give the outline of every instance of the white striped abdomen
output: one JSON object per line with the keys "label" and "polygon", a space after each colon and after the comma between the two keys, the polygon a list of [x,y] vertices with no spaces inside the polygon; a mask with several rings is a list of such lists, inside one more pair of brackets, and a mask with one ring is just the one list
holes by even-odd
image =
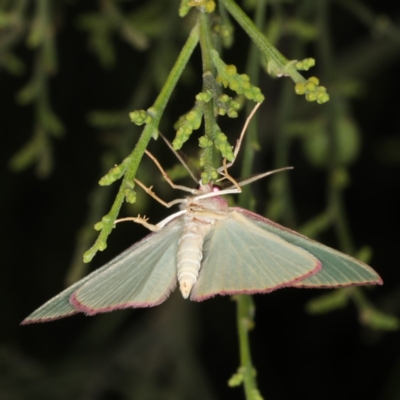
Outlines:
{"label": "white striped abdomen", "polygon": [[204,239],[207,234],[212,228],[212,223],[196,219],[191,215],[186,215],[183,234],[179,242],[179,248],[177,258],[177,275],[182,295],[185,299],[189,296],[190,292],[198,277],[202,259],[203,257],[203,245]]}

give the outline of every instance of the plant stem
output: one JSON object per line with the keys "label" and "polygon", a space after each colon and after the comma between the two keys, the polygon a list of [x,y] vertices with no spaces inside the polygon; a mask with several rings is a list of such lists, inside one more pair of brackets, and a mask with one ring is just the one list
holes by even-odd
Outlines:
{"label": "plant stem", "polygon": [[233,0],[221,0],[226,8],[250,37],[259,49],[261,53],[268,61],[271,66],[271,71],[275,74],[280,76],[288,73],[295,83],[300,83],[305,82],[305,78],[294,68],[287,69],[290,62],[280,53],[264,35],[261,31]]}
{"label": "plant stem", "polygon": [[102,219],[103,226],[101,231],[93,246],[84,254],[84,262],[90,262],[98,251],[102,251],[107,247],[106,241],[114,226],[114,222],[118,215],[126,194],[126,190],[132,190],[134,186],[134,180],[138,166],[152,136],[157,138],[158,132],[158,126],[164,110],[175,87],[191,55],[199,40],[199,33],[197,24],[192,30],[175,63],[162,89],[152,107],[148,108],[148,113],[152,116],[152,120],[145,127],[133,151],[128,157],[127,169],[116,197],[110,211]]}
{"label": "plant stem", "polygon": [[[241,173],[241,177],[244,178],[250,176],[252,172],[252,162],[254,159],[254,150],[259,147],[258,142],[258,117],[256,113],[248,127],[244,141],[242,153],[243,155],[243,161]],[[255,44],[251,42],[246,68],[246,73],[249,77],[253,85],[258,86],[259,80],[259,69],[260,55]],[[255,12],[255,25],[261,30],[265,22],[266,12],[265,14],[266,0],[259,0],[257,4]],[[250,186],[243,186],[240,198],[240,206],[247,209],[251,209],[251,190]],[[246,115],[249,115],[253,106],[249,101],[246,105]]]}
{"label": "plant stem", "polygon": [[246,399],[249,400],[253,399],[258,392],[255,370],[252,363],[250,348],[249,337],[248,333],[254,324],[253,320],[255,311],[252,296],[246,295],[237,295],[237,323],[239,336],[240,352],[240,357],[241,361],[240,372],[243,378],[243,382]]}
{"label": "plant stem", "polygon": [[[345,253],[354,254],[354,249],[344,207],[341,188],[335,183],[335,179],[340,167],[337,160],[338,154],[337,133],[340,128],[339,123],[341,118],[340,103],[341,100],[336,96],[332,96],[331,101],[327,104],[329,116],[329,122],[328,126],[330,153],[329,165],[328,194],[329,203],[328,206],[341,248]],[[327,0],[321,0],[317,4],[320,38],[318,42],[321,63],[328,81],[332,82],[334,77],[333,72],[332,47],[328,29],[329,27],[328,21],[329,3]]]}
{"label": "plant stem", "polygon": [[[252,296],[248,295],[237,295],[237,323],[239,340],[240,356],[240,371],[243,377],[243,383],[246,399],[253,399],[256,392],[258,395],[258,389],[255,370],[252,363],[250,346],[249,331],[254,325],[253,319],[255,313],[255,309]],[[251,174],[252,162],[254,158],[254,144],[257,143],[257,133],[258,133],[256,116],[254,116],[251,124],[249,125],[244,142],[243,155],[243,162],[241,176],[246,177]],[[246,70],[251,82],[255,85],[258,85],[259,62],[259,54],[254,43],[252,43],[250,48]],[[255,11],[256,21],[256,26],[261,29],[264,23],[265,17],[265,0],[260,0]],[[251,208],[251,196],[249,187],[244,187],[239,201],[239,205],[244,208]],[[251,106],[247,105],[246,110],[249,115]]]}
{"label": "plant stem", "polygon": [[[203,92],[213,89],[213,66],[211,54],[213,47],[211,36],[209,16],[208,13],[198,10],[198,17],[200,33],[200,43],[202,55],[203,71]],[[205,135],[214,144],[214,130],[215,126],[214,103],[212,99],[209,102],[204,104],[204,113]],[[213,168],[213,147],[208,147],[204,149],[203,159],[205,171],[211,171]]]}

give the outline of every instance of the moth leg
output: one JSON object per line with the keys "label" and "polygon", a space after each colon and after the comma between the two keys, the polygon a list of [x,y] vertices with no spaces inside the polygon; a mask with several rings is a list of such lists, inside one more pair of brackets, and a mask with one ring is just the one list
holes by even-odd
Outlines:
{"label": "moth leg", "polygon": [[237,189],[239,194],[242,190],[238,182],[229,174],[227,169],[228,167],[226,163],[226,159],[224,157],[223,162],[223,166],[224,170],[223,175],[224,178],[229,180]]}
{"label": "moth leg", "polygon": [[155,157],[147,150],[145,150],[146,155],[153,161],[163,176],[164,178],[170,185],[173,189],[177,189],[188,192],[192,194],[196,193],[198,191],[195,189],[189,188],[185,186],[180,185],[176,185],[170,178],[166,172]]}
{"label": "moth leg", "polygon": [[115,223],[117,223],[125,221],[131,221],[142,225],[151,231],[156,231],[160,229],[160,227],[156,225],[148,223],[148,218],[144,217],[146,216],[141,217],[140,214],[136,217],[128,217],[115,220]]}
{"label": "moth leg", "polygon": [[142,225],[151,231],[155,232],[162,229],[165,225],[174,219],[186,213],[188,211],[186,210],[182,210],[169,216],[157,224],[151,224],[147,222],[148,220],[149,219],[144,216],[142,218],[139,214],[138,217],[128,217],[119,219],[114,222],[117,223],[125,221],[132,221],[134,222]]}
{"label": "moth leg", "polygon": [[261,103],[257,103],[246,120],[241,133],[238,140],[237,140],[233,153],[234,153],[234,157],[232,161],[227,164],[226,166],[221,167],[217,170],[220,174],[224,169],[226,172],[226,169],[231,167],[235,161],[240,149],[243,138],[247,130],[249,124],[255,113],[259,107],[260,107]]}
{"label": "moth leg", "polygon": [[153,192],[152,187],[153,186],[147,187],[142,183],[142,182],[137,179],[134,179],[135,183],[137,183],[145,192],[167,208],[169,208],[174,205],[177,204],[181,203],[185,201],[185,199],[176,199],[170,202],[166,202],[160,198]]}

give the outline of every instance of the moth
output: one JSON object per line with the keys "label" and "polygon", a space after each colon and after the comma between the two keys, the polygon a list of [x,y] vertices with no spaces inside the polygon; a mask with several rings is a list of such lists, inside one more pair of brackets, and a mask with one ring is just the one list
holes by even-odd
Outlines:
{"label": "moth", "polygon": [[[191,189],[172,183],[157,161],[153,158],[157,166],[172,187],[190,192],[190,196],[167,203],[158,198],[153,191],[137,181],[148,193],[168,207],[179,203],[181,209],[155,225],[149,224],[145,218],[135,217],[130,219],[147,227],[153,232],[109,262],[74,284],[47,302],[27,317],[21,324],[50,321],[80,313],[91,315],[127,308],[152,307],[165,301],[178,284],[183,298],[200,301],[219,295],[266,293],[288,286],[300,288],[333,288],[357,285],[383,284],[380,276],[369,266],[347,255],[308,238],[250,211],[236,207],[230,207],[222,195],[241,192],[241,186],[281,170],[271,171],[239,183],[233,180],[226,171],[234,161],[217,170],[223,177],[234,182],[232,187],[222,190],[210,184],[200,185],[198,189]],[[253,112],[247,120],[234,151],[235,159],[239,150],[241,141]]]}

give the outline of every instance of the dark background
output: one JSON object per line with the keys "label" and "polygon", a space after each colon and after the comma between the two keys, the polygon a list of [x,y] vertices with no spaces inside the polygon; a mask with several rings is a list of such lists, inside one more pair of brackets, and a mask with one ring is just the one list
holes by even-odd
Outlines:
{"label": "dark background", "polygon": [[[182,21],[176,17],[177,1],[154,1],[164,19],[174,15],[170,29],[150,37],[148,50],[138,51],[114,33],[115,65],[103,69],[88,42],[88,34],[77,26],[77,18],[87,12],[99,13],[101,2],[70,1],[56,7],[54,21],[59,69],[49,80],[51,106],[65,126],[63,139],[51,139],[55,167],[46,177],[38,177],[34,165],[18,173],[9,168],[10,159],[31,137],[35,118],[34,105],[20,106],[14,96],[28,81],[33,70],[35,51],[26,47],[24,37],[14,45],[14,51],[26,64],[26,72],[19,77],[2,70],[0,77],[1,174],[2,188],[0,200],[2,219],[1,241],[3,253],[1,287],[2,321],[0,327],[0,399],[243,399],[242,388],[228,389],[226,382],[240,364],[235,315],[235,303],[226,297],[216,298],[199,304],[182,300],[178,292],[155,309],[127,310],[89,318],[81,315],[41,325],[19,326],[20,321],[40,305],[63,289],[65,276],[72,262],[83,254],[76,241],[97,196],[108,194],[103,215],[111,205],[118,183],[108,192],[104,187],[92,192],[104,172],[130,152],[140,133],[140,128],[132,127],[122,129],[99,129],[88,123],[88,114],[94,110],[130,110],[130,99],[146,76],[146,69],[160,70],[158,78],[162,83],[190,29],[190,17]],[[367,245],[373,250],[371,263],[384,280],[385,286],[364,291],[376,308],[390,315],[398,315],[400,300],[398,249],[400,146],[399,128],[400,46],[399,6],[394,2],[363,1],[376,18],[384,15],[392,21],[394,35],[378,30],[332,1],[329,7],[330,32],[333,44],[336,84],[344,75],[362,85],[357,95],[346,99],[349,114],[358,126],[361,142],[358,156],[347,168],[352,181],[344,193],[348,221],[356,248]],[[321,291],[286,289],[267,295],[255,295],[256,313],[255,328],[250,335],[252,351],[261,393],[268,399],[400,399],[400,363],[399,332],[363,326],[353,304],[324,315],[314,316],[305,312],[306,301],[320,295]],[[296,167],[290,175],[298,226],[322,211],[326,202],[326,172],[314,167],[302,150],[301,140],[293,139],[290,149],[290,164]],[[263,150],[255,157],[254,173],[273,168],[274,120],[284,85],[293,85],[288,79],[273,80],[263,74],[260,84],[267,100],[260,111]],[[201,87],[200,55],[196,51],[190,67],[171,99],[161,126],[167,137],[173,138],[173,122],[189,109]],[[147,230],[129,224],[120,224],[109,237],[107,250],[95,256],[90,268],[98,267],[145,235]],[[123,213],[129,216],[145,212],[154,223],[168,215],[168,211],[139,193],[138,208],[124,208]],[[243,72],[249,39],[236,27],[237,41],[224,57],[227,63],[235,63]],[[175,196],[166,189],[151,163],[145,161],[140,168],[144,180],[151,176],[153,185],[169,200]],[[312,118],[323,107],[296,96],[296,117]],[[158,82],[150,79],[145,96],[136,95],[137,108],[148,108],[159,92]],[[152,141],[150,147],[168,169],[176,162],[161,141]],[[243,112],[238,120],[220,122],[233,144],[245,120]],[[269,195],[266,181],[254,184],[258,209],[263,212]],[[116,2],[125,13],[142,10],[146,2]],[[284,35],[277,47],[290,59],[293,37]],[[290,2],[282,7],[283,19],[296,16],[298,8]],[[334,231],[329,230],[318,239],[329,245],[338,247]],[[317,44],[310,42],[305,55],[318,58]],[[132,145],[115,150],[123,134]],[[196,139],[184,151],[194,156]],[[317,68],[311,73],[323,79],[324,71]],[[333,83],[327,88],[334,97],[337,86]],[[151,21],[160,17],[159,12],[146,17]],[[33,10],[27,10],[26,25],[31,19]],[[274,18],[276,9],[268,9],[269,18]],[[155,58],[164,48],[165,57]]]}

